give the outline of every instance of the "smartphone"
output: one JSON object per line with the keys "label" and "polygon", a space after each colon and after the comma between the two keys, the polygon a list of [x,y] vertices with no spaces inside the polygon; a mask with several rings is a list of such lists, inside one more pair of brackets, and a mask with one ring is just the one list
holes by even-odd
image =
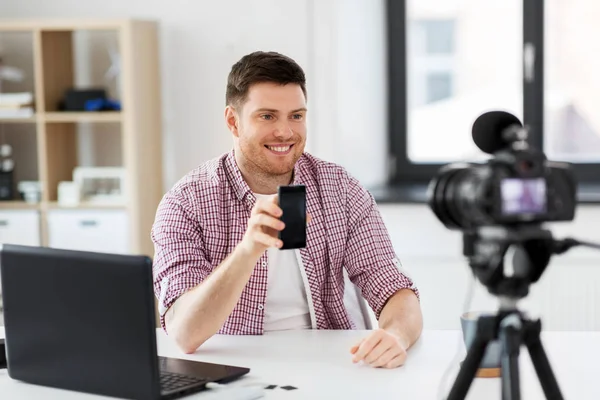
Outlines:
{"label": "smartphone", "polygon": [[303,185],[291,185],[287,186],[280,186],[278,189],[278,196],[279,206],[283,212],[281,219],[285,224],[285,228],[279,232],[279,239],[283,242],[283,246],[279,249],[296,249],[306,247],[306,187]]}

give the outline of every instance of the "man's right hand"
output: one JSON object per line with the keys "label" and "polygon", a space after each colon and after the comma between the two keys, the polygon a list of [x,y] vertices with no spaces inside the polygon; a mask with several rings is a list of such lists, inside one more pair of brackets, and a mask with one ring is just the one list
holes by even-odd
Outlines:
{"label": "man's right hand", "polygon": [[282,241],[278,238],[279,231],[283,230],[285,226],[283,222],[279,219],[282,214],[282,210],[277,204],[277,195],[269,199],[258,198],[251,212],[251,216],[248,222],[248,226],[240,245],[243,249],[253,256],[260,257],[268,248],[273,247],[279,248],[283,245]]}

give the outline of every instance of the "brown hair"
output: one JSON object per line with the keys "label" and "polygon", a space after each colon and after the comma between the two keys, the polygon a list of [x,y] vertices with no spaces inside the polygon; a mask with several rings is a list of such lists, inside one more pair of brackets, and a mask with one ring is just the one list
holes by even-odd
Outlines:
{"label": "brown hair", "polygon": [[232,67],[228,77],[226,92],[226,104],[236,107],[242,104],[246,99],[250,88],[253,84],[267,82],[277,83],[283,85],[290,84],[298,84],[301,88],[306,99],[306,88],[305,75],[303,69],[292,59],[282,54],[275,52],[269,52],[257,51],[244,56],[237,62]]}

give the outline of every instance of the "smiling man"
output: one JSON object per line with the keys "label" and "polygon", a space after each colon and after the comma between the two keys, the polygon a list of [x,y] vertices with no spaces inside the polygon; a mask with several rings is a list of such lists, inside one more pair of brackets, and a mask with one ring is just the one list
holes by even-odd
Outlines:
{"label": "smiling man", "polygon": [[[161,325],[186,353],[193,352],[214,334],[254,335],[277,330],[304,329],[353,329],[357,326],[344,302],[344,271],[361,292],[378,319],[379,327],[349,349],[353,362],[363,361],[375,367],[393,368],[404,364],[409,347],[420,337],[422,326],[419,293],[412,280],[400,271],[400,264],[373,198],[343,167],[316,158],[304,151],[307,133],[307,97],[304,72],[291,58],[274,52],[256,52],[245,56],[233,65],[228,78],[226,96],[225,121],[233,137],[233,150],[196,168],[180,180],[163,198],[158,208],[151,236],[155,246],[154,269],[154,287],[159,304]],[[283,251],[277,233],[284,228],[276,196],[278,185],[302,184],[307,188],[307,248]]]}

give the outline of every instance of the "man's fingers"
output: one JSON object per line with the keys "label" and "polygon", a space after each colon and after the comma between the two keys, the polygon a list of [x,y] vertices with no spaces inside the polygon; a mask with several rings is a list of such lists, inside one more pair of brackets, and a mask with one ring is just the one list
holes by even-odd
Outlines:
{"label": "man's fingers", "polygon": [[358,349],[353,358],[353,362],[357,363],[364,359],[371,351],[380,341],[382,337],[381,332],[376,331],[372,334],[361,343]]}
{"label": "man's fingers", "polygon": [[376,367],[382,367],[388,364],[391,360],[400,355],[401,350],[397,347],[391,347],[382,353],[375,359],[372,361],[367,361],[371,366]]}
{"label": "man's fingers", "polygon": [[402,353],[393,358],[382,367],[387,368],[396,368],[401,366],[406,362],[407,354],[406,352],[402,352]]}
{"label": "man's fingers", "polygon": [[357,343],[351,347],[350,352],[351,354],[355,354],[359,347],[365,339],[363,338]]}
{"label": "man's fingers", "polygon": [[312,216],[309,214],[307,214],[307,224],[311,222],[312,220]]}
{"label": "man's fingers", "polygon": [[353,346],[350,350],[353,355],[353,362],[356,363],[362,360],[367,364],[373,367],[386,368],[395,368],[404,364],[407,354],[401,343],[392,335],[381,329],[378,329],[369,336]]}
{"label": "man's fingers", "polygon": [[[391,350],[394,352],[392,348],[394,344],[387,340],[383,339],[370,351],[365,358],[365,362],[371,365],[376,366],[375,364],[383,354]],[[395,353],[389,358],[391,359]]]}
{"label": "man's fingers", "polygon": [[284,229],[285,225],[281,220],[265,214],[255,215],[253,223],[259,227],[266,227],[271,228],[277,231],[280,231]]}
{"label": "man's fingers", "polygon": [[253,235],[254,241],[259,243],[265,246],[272,247],[276,247],[278,248],[282,246],[282,241],[276,238],[270,236],[263,232],[254,232]]}
{"label": "man's fingers", "polygon": [[269,227],[264,227],[263,225],[262,230],[263,232],[272,237],[278,237],[278,231]]}
{"label": "man's fingers", "polygon": [[274,196],[274,198],[269,200],[259,199],[256,203],[251,212],[252,216],[263,213],[270,215],[277,218],[281,217],[282,213],[283,213],[281,209],[277,203],[277,196]]}

